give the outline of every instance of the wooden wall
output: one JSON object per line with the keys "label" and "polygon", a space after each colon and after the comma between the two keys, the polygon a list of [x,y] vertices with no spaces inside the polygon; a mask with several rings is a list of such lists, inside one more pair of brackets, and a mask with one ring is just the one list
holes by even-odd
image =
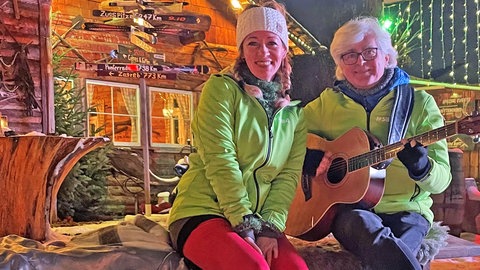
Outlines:
{"label": "wooden wall", "polygon": [[[58,37],[52,34],[52,30],[62,36],[67,43],[56,44],[53,53],[60,53],[75,48],[67,53],[65,67],[71,68],[74,62],[82,61],[95,62],[107,56],[109,52],[120,44],[131,45],[127,34],[110,32],[106,33],[91,32],[79,29],[73,29],[67,33],[72,26],[72,20],[77,16],[82,16],[86,22],[102,22],[92,16],[92,9],[100,9],[100,0],[6,0],[0,2],[0,57],[3,63],[0,63],[0,113],[8,117],[10,128],[19,134],[35,131],[47,133],[54,133],[53,96],[53,81],[51,61],[52,55],[52,45],[58,42]],[[197,42],[184,46],[167,40],[154,46],[159,53],[165,53],[167,62],[182,65],[208,65],[213,73],[229,65],[236,56],[236,49],[234,45],[235,29],[233,23],[234,14],[216,1],[191,0],[184,10],[192,12],[210,15],[212,23],[206,34],[205,42]],[[174,81],[147,81],[147,85],[195,91],[207,79],[208,75],[183,75]],[[90,72],[79,72],[82,79],[89,78],[131,83],[132,79],[112,78],[101,78]]]}
{"label": "wooden wall", "polygon": [[[152,45],[160,53],[164,53],[167,62],[179,65],[207,65],[210,69],[209,74],[187,75],[182,75],[176,80],[146,80],[148,86],[152,86],[185,90],[194,92],[194,103],[198,100],[201,85],[212,72],[217,72],[232,63],[237,55],[235,44],[235,28],[233,23],[234,15],[225,2],[221,1],[189,0],[189,4],[184,7],[184,11],[206,14],[210,16],[212,20],[210,28],[206,33],[205,42],[197,42],[183,46],[172,40],[160,39],[158,44]],[[106,57],[111,50],[117,49],[118,44],[131,45],[127,33],[103,32],[95,32],[78,29],[73,29],[64,37],[68,44],[60,43],[53,49],[53,53],[59,53],[68,52],[63,64],[67,68],[72,67],[74,63],[86,61],[92,63]],[[121,210],[113,214],[135,214],[135,197],[141,204],[145,199],[143,192],[143,180],[118,174],[108,177],[108,197],[106,205],[114,211]],[[92,16],[92,9],[100,9],[101,0],[79,0],[75,1],[61,0],[52,0],[52,30],[61,35],[66,33],[70,29],[75,18],[79,15],[87,22],[103,22],[97,18]],[[160,153],[152,150],[150,154],[151,158],[151,170],[161,177],[174,177],[173,167],[184,154]],[[93,71],[80,71],[78,83],[82,84],[85,79],[93,79],[134,84],[138,84],[138,80],[114,77],[105,77],[97,76]],[[151,182],[152,205],[156,203],[155,197],[158,192],[172,190],[174,186],[165,186],[156,183],[154,178],[150,176]],[[58,39],[52,34],[53,45]],[[67,51],[74,47],[76,51]],[[141,49],[136,52],[141,55]],[[132,149],[133,152],[141,149]]]}
{"label": "wooden wall", "polygon": [[50,94],[53,88],[51,72],[51,67],[49,63],[49,39],[50,35],[49,22],[50,0],[6,0],[0,2],[0,60],[1,81],[0,90],[0,113],[8,117],[9,127],[18,133],[24,133],[35,131],[49,133],[53,131],[53,120],[48,112],[53,110],[53,96]]}
{"label": "wooden wall", "polygon": [[477,183],[480,183],[480,166],[479,168],[480,160],[479,158],[480,154],[480,146],[476,145],[475,149],[472,151],[468,151],[464,152],[464,162],[463,166],[464,172],[466,178],[475,178],[477,181]]}
{"label": "wooden wall", "polygon": [[[235,29],[233,23],[207,1],[192,0],[184,7],[184,11],[210,15],[212,22],[206,34],[205,42],[197,42],[183,46],[171,39],[159,38],[159,42],[153,46],[158,53],[164,53],[167,62],[179,65],[206,65],[210,67],[210,73],[219,71],[231,63],[236,56],[236,49],[234,45]],[[127,33],[113,32],[95,32],[78,29],[72,29],[64,39],[78,52],[72,51],[68,52],[69,61],[65,61],[66,65],[81,61],[96,62],[103,58],[108,57],[108,53],[120,44],[132,46]],[[76,1],[52,0],[52,30],[59,34],[64,34],[72,25],[72,20],[80,14],[86,22],[102,22],[99,18],[92,16],[92,9],[101,9],[99,0],[80,0]],[[147,80],[147,85],[187,90],[195,90],[209,75],[182,75],[178,80],[155,81]],[[137,83],[135,79],[126,79],[110,77],[98,77],[92,72],[80,72],[80,77],[131,83]],[[67,50],[69,46],[62,43],[54,49],[54,53]],[[53,36],[52,41],[57,40]]]}
{"label": "wooden wall", "polygon": [[[475,108],[475,106],[479,106],[480,96],[480,92],[478,91],[455,89],[446,89],[427,90],[434,98],[440,109],[444,117],[447,124],[457,122],[465,117],[473,114],[474,116],[476,110],[480,110],[480,108]],[[447,139],[449,148],[459,148],[464,152],[463,157],[463,171],[466,178],[474,178],[480,181],[479,156],[480,148],[478,144],[474,144],[471,139],[464,135],[459,136],[454,136]],[[459,127],[458,133],[466,132]]]}

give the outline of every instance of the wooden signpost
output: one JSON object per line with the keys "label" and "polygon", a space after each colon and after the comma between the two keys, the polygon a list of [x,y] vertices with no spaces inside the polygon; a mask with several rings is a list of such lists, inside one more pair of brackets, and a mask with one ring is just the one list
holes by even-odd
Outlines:
{"label": "wooden signpost", "polygon": [[116,52],[116,56],[118,60],[122,61],[124,63],[134,63],[152,65],[156,65],[160,62],[166,62],[166,58],[164,53],[150,53],[132,46],[127,46],[119,44]]}
{"label": "wooden signpost", "polygon": [[113,63],[104,64],[94,63],[78,62],[74,64],[76,70],[87,71],[97,71],[116,72],[121,72],[128,73],[126,72],[139,73],[157,73],[161,74],[174,73],[205,74],[209,73],[209,67],[205,65],[175,65],[169,64],[155,65],[135,64],[119,63],[121,64]]}
{"label": "wooden signpost", "polygon": [[83,29],[91,31],[102,31],[107,32],[114,31],[130,33],[130,42],[149,53],[156,53],[156,49],[149,44],[156,44],[160,39],[164,41],[168,42],[168,36],[175,37],[180,44],[185,45],[205,39],[205,33],[210,27],[211,23],[211,19],[209,15],[189,12],[171,12],[167,13],[161,12],[155,9],[156,7],[173,5],[178,3],[185,4],[185,2],[169,1],[154,1],[132,0],[130,1],[103,1],[99,6],[119,7],[123,7],[125,12],[121,12],[112,10],[105,10],[97,9],[92,11],[92,15],[96,17],[109,19],[103,23],[96,23],[88,22],[83,24]]}
{"label": "wooden signpost", "polygon": [[150,34],[145,32],[134,26],[130,26],[130,35],[134,35],[148,41],[152,44],[156,44],[157,42],[157,38],[156,33]]}
{"label": "wooden signpost", "polygon": [[137,35],[131,34],[130,35],[130,42],[135,45],[150,53],[155,53],[156,51],[156,49],[145,42],[141,39],[136,36]]}
{"label": "wooden signpost", "polygon": [[[160,21],[165,24],[168,24],[172,22],[187,24],[205,24],[210,22],[210,18],[208,15],[198,14],[197,15],[191,14],[174,13],[168,14],[157,14],[149,12],[144,11],[140,13],[128,12],[129,13],[123,12],[112,11],[100,10],[93,10],[92,15],[96,17],[111,18],[124,19],[128,19],[141,18],[148,21]],[[207,22],[203,22],[204,19]]]}
{"label": "wooden signpost", "polygon": [[[161,13],[162,7],[176,7],[181,9],[186,2],[168,1],[126,0],[122,1],[104,1],[100,3],[100,7],[123,7],[124,12],[101,10],[93,10],[92,16],[110,19],[103,24],[95,23],[84,23],[84,29],[92,31],[108,31],[129,32],[130,42],[154,57],[157,49],[149,44],[155,44],[160,40],[170,43],[168,39],[173,37],[182,45],[205,40],[205,32],[210,28],[211,20],[210,16],[204,14],[186,13],[181,12],[175,13]],[[76,69],[91,70],[96,71],[98,76],[111,76],[133,78],[139,79],[140,91],[140,119],[142,128],[141,137],[141,144],[143,148],[144,172],[145,216],[151,215],[150,189],[149,146],[150,123],[149,104],[148,100],[149,94],[145,79],[170,80],[176,79],[178,73],[188,73],[193,74],[208,73],[209,69],[205,66],[179,66],[166,64],[156,65],[132,64],[100,64],[76,63]]]}
{"label": "wooden signpost", "polygon": [[177,79],[177,73],[170,73],[164,72],[166,73],[156,72],[133,72],[115,71],[97,70],[96,72],[98,76],[120,77],[129,78],[139,79],[144,78],[144,79],[165,80],[173,80]]}

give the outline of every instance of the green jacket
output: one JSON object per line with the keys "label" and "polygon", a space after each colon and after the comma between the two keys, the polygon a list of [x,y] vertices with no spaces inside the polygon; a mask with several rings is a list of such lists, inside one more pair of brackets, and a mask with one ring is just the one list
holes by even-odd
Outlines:
{"label": "green jacket", "polygon": [[[330,89],[325,89],[320,96],[305,107],[306,122],[309,132],[314,133],[328,140],[334,140],[353,127],[358,127],[371,133],[379,139],[383,145],[387,145],[390,115],[394,101],[394,94],[396,90],[390,92],[379,101],[369,115],[363,106],[341,92]],[[432,166],[430,172],[422,179],[415,181],[409,177],[407,170],[398,159],[394,158],[392,163],[386,168],[385,191],[380,203],[373,209],[378,213],[390,213],[404,211],[418,212],[431,222],[433,221],[433,213],[430,209],[433,203],[430,194],[437,194],[443,192],[448,186],[451,180],[448,152],[446,140],[441,140],[428,146],[428,154]],[[414,91],[414,98],[415,103],[405,137],[406,138],[421,134],[444,125],[443,118],[432,96],[424,91]]]}
{"label": "green jacket", "polygon": [[169,224],[179,219],[193,216],[211,214],[226,217],[233,227],[241,223],[246,214],[259,214],[264,220],[272,223],[282,232],[285,228],[288,209],[293,199],[300,176],[305,153],[306,131],[302,109],[293,102],[277,111],[273,119],[273,123],[269,123],[267,114],[256,98],[249,95],[229,76],[217,74],[211,76],[204,86],[192,124],[195,145],[198,149],[197,153],[192,153],[189,157],[190,166],[179,182],[177,196],[170,212]]}

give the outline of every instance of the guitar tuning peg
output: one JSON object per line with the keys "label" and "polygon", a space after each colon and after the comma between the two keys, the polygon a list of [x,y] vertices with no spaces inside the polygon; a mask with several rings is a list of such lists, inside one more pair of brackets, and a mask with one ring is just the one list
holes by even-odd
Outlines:
{"label": "guitar tuning peg", "polygon": [[478,143],[480,142],[480,135],[476,135],[472,137],[473,143],[477,144]]}

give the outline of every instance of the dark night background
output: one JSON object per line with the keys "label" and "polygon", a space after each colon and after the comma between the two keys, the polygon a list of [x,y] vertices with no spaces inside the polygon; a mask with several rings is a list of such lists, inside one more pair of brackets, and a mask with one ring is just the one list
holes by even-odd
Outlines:
{"label": "dark night background", "polygon": [[[417,0],[415,1],[403,1],[385,6],[384,13],[393,20],[399,20],[408,16],[412,18],[415,13],[421,20],[413,21],[411,33],[420,32],[422,38],[415,38],[411,46],[415,48],[409,55],[412,61],[410,65],[402,66],[411,76],[439,82],[479,85],[479,79],[479,25],[479,3],[474,0]],[[336,29],[349,19],[359,15],[376,14],[381,17],[378,11],[378,6],[383,1],[375,0],[368,1],[352,0],[339,1],[335,0],[277,0],[285,4],[288,12],[324,45],[328,47]]]}

